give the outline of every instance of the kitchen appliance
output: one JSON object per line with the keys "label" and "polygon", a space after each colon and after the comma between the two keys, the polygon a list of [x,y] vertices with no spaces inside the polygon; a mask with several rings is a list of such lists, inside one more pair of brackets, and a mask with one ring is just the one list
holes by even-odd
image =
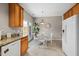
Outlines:
{"label": "kitchen appliance", "polygon": [[1,53],[0,51],[1,56],[20,56],[20,40],[16,40],[18,41],[15,41],[11,43],[7,44],[3,46],[1,46]]}
{"label": "kitchen appliance", "polygon": [[63,21],[63,25],[62,30],[63,28],[62,39],[62,45],[64,53],[69,56],[79,56],[79,45],[78,47],[79,43],[79,14],[73,16],[69,18],[67,18],[67,19]]}

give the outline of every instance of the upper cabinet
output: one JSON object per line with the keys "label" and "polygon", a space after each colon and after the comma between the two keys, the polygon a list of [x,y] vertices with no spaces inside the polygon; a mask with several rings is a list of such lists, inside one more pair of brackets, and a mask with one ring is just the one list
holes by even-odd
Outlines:
{"label": "upper cabinet", "polygon": [[64,14],[64,19],[66,19],[74,15],[79,13],[79,3],[76,4]]}
{"label": "upper cabinet", "polygon": [[13,3],[9,3],[9,26],[12,27],[22,27],[23,25],[23,9],[19,4]]}
{"label": "upper cabinet", "polygon": [[23,27],[23,25],[24,13],[23,8],[20,8],[20,26]]}
{"label": "upper cabinet", "polygon": [[78,14],[79,12],[79,4],[76,4],[73,8],[73,14]]}
{"label": "upper cabinet", "polygon": [[64,19],[65,19],[69,17],[69,13],[67,11],[64,15]]}

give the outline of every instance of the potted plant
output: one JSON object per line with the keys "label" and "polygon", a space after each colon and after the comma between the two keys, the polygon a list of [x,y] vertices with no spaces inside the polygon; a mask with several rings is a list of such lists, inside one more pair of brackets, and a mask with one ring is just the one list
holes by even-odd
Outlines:
{"label": "potted plant", "polygon": [[38,33],[39,33],[40,27],[39,29],[39,24],[35,22],[33,25],[33,32],[35,36],[36,38]]}

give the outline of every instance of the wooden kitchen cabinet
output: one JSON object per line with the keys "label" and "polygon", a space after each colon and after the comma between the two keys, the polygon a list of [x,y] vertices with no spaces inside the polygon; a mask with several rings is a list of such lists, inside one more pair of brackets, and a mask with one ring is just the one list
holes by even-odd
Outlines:
{"label": "wooden kitchen cabinet", "polygon": [[20,6],[17,4],[15,4],[15,21],[14,19],[15,23],[14,21],[15,27],[19,27],[20,22],[19,24],[20,20]]}
{"label": "wooden kitchen cabinet", "polygon": [[69,13],[67,11],[64,15],[64,19],[65,19],[69,17]]}
{"label": "wooden kitchen cabinet", "polygon": [[71,7],[71,9],[67,11],[64,15],[64,19],[66,19],[72,16],[73,16],[73,9]]}
{"label": "wooden kitchen cabinet", "polygon": [[23,27],[23,23],[24,15],[23,8],[20,8],[20,26]]}
{"label": "wooden kitchen cabinet", "polygon": [[73,15],[73,9],[71,8],[68,13],[69,14],[68,17],[74,16]]}
{"label": "wooden kitchen cabinet", "polygon": [[64,14],[64,20],[74,15],[79,14],[79,3],[76,4]]}
{"label": "wooden kitchen cabinet", "polygon": [[77,3],[73,8],[73,14],[78,14],[79,12],[79,3]]}
{"label": "wooden kitchen cabinet", "polygon": [[23,25],[23,9],[19,4],[15,3],[9,3],[9,26],[12,27],[22,27]]}
{"label": "wooden kitchen cabinet", "polygon": [[15,14],[14,16],[15,10],[14,12],[15,6],[15,4],[13,3],[11,4],[9,4],[9,25],[10,27],[14,27],[15,26],[14,21],[15,23],[14,19],[15,21]]}
{"label": "wooden kitchen cabinet", "polygon": [[26,54],[28,47],[28,36],[21,38],[21,49],[20,47],[21,54],[20,55],[22,56]]}

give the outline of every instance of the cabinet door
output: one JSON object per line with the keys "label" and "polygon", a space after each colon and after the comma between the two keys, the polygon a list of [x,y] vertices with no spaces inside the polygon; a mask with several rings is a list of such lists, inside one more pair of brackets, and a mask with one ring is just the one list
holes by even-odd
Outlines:
{"label": "cabinet door", "polygon": [[74,15],[79,13],[79,3],[77,3],[73,8],[73,13]]}
{"label": "cabinet door", "polygon": [[73,16],[73,10],[72,7],[69,11],[69,17]]}
{"label": "cabinet door", "polygon": [[20,56],[20,40],[19,39],[18,41],[11,43],[2,47],[1,50],[1,55],[4,56]]}
{"label": "cabinet door", "polygon": [[23,8],[18,4],[14,3],[10,3],[9,6],[9,26],[12,27],[22,27],[23,25]]}
{"label": "cabinet door", "polygon": [[23,26],[23,22],[24,14],[22,6],[20,9],[20,24],[19,24],[21,28]]}
{"label": "cabinet door", "polygon": [[67,17],[66,16],[66,12],[64,15],[64,21]]}
{"label": "cabinet door", "polygon": [[68,18],[66,22],[66,35],[65,42],[66,42],[64,46],[65,46],[64,51],[68,56],[76,56],[77,55],[76,44],[77,44],[76,41],[77,37],[76,36],[76,20],[75,16],[71,16],[73,17]]}
{"label": "cabinet door", "polygon": [[14,19],[15,23],[15,27],[19,27],[20,21],[20,6],[17,4],[15,4],[15,21]]}
{"label": "cabinet door", "polygon": [[15,16],[14,17],[15,10],[14,12],[15,4],[13,3],[9,3],[9,25],[10,27],[14,27],[15,25],[15,20],[14,22]]}
{"label": "cabinet door", "polygon": [[69,17],[69,13],[67,11],[64,15],[64,19],[67,19]]}
{"label": "cabinet door", "polygon": [[22,38],[21,39],[21,55],[25,55],[27,51],[28,47],[28,38],[26,37]]}

